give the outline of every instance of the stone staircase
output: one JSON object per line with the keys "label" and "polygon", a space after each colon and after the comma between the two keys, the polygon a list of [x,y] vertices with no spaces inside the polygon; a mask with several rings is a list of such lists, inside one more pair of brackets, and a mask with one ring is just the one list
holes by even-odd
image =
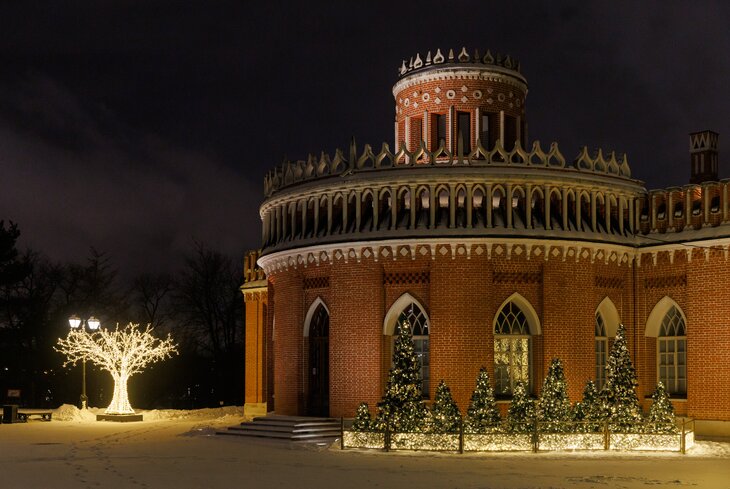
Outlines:
{"label": "stone staircase", "polygon": [[255,417],[251,422],[244,422],[237,426],[230,427],[226,430],[218,431],[217,434],[269,439],[298,444],[329,445],[341,436],[341,426],[339,420],[332,418],[304,417],[275,415],[268,415],[263,417]]}

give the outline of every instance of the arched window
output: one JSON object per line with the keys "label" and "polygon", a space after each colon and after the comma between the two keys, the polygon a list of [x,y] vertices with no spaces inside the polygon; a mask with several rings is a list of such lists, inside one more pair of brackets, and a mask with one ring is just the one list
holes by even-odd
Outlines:
{"label": "arched window", "polygon": [[605,383],[606,379],[606,363],[608,347],[608,338],[606,330],[606,326],[603,317],[599,311],[596,311],[595,316],[595,382],[597,389],[601,389]]}
{"label": "arched window", "polygon": [[429,353],[430,349],[429,340],[429,322],[428,318],[422,309],[414,301],[405,306],[402,310],[398,317],[398,323],[406,321],[410,325],[414,346],[415,352],[420,362],[421,370],[422,389],[423,397],[428,398],[430,390],[430,357]]}
{"label": "arched window", "polygon": [[501,309],[495,322],[494,351],[496,394],[500,396],[511,396],[516,381],[522,381],[529,385],[530,357],[530,330],[528,320],[522,309],[514,301],[509,301]]}
{"label": "arched window", "polygon": [[657,339],[658,367],[658,377],[663,383],[670,394],[681,396],[685,396],[687,391],[686,360],[686,327],[683,316],[677,308],[672,306],[663,317]]}

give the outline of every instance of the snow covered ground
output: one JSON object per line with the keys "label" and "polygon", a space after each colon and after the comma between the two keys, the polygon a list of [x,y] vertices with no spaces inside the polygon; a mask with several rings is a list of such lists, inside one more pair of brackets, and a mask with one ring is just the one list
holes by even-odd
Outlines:
{"label": "snow covered ground", "polygon": [[33,420],[24,424],[0,425],[0,485],[3,489],[28,488],[249,488],[334,488],[339,489],[382,488],[470,488],[489,489],[518,488],[522,489],[688,487],[707,489],[730,489],[730,443],[701,441],[687,454],[591,452],[583,453],[511,453],[461,455],[405,452],[389,453],[362,451],[319,450],[302,448],[292,449],[283,443],[213,435],[216,430],[240,423],[243,409],[234,407],[190,411],[160,410],[143,412],[146,420],[135,423],[95,422],[94,411],[84,413],[72,406],[63,406],[56,411],[52,423]]}

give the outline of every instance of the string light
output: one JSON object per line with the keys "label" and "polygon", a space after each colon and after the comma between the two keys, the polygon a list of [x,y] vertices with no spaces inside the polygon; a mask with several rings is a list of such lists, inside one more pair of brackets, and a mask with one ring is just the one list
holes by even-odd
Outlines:
{"label": "string light", "polygon": [[72,365],[85,359],[110,373],[114,380],[114,392],[112,401],[106,410],[105,414],[135,414],[128,399],[127,382],[131,376],[141,372],[150,364],[170,357],[174,353],[178,353],[169,333],[165,339],[158,339],[151,334],[152,327],[148,325],[144,330],[140,330],[138,324],[130,323],[120,330],[118,323],[114,330],[99,330],[89,335],[75,329],[70,330],[66,338],[59,338],[55,350],[67,356],[63,366]]}

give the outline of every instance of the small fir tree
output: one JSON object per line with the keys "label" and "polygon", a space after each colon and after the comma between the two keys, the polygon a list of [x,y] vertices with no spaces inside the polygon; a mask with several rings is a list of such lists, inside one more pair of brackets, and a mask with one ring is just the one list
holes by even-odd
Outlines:
{"label": "small fir tree", "polygon": [[482,367],[479,372],[477,379],[475,390],[473,391],[465,420],[465,431],[473,433],[478,433],[487,431],[491,428],[496,427],[500,422],[500,415],[496,403],[488,372],[486,368]]}
{"label": "small fir tree", "polygon": [[650,423],[650,430],[655,433],[677,433],[677,428],[674,422],[674,409],[667,392],[661,380],[657,385],[652,396],[652,404],[649,412],[648,419]]}
{"label": "small fir tree", "polygon": [[365,402],[361,402],[357,409],[356,414],[352,427],[353,431],[362,432],[370,431],[372,422],[368,404]]}
{"label": "small fir tree", "polygon": [[432,425],[431,429],[436,433],[451,433],[458,432],[461,420],[461,416],[458,408],[453,398],[450,389],[443,380],[437,386],[435,396],[435,400],[431,410],[432,418]]}
{"label": "small fir tree", "polygon": [[412,339],[410,325],[406,320],[398,323],[397,336],[394,347],[393,358],[393,365],[390,370],[385,394],[377,406],[378,410],[374,426],[379,430],[389,429],[394,432],[410,432],[417,431],[422,427],[426,409],[422,400],[420,369],[420,363],[416,355]]}
{"label": "small fir tree", "polygon": [[617,431],[629,431],[635,428],[635,424],[641,422],[642,417],[638,399],[635,389],[637,385],[636,374],[630,356],[625,337],[625,330],[624,325],[620,324],[610,352],[606,367],[606,383],[602,392],[605,410],[612,430]]}
{"label": "small fir tree", "polygon": [[598,431],[602,428],[600,424],[605,418],[602,399],[593,381],[589,379],[583,391],[583,396],[581,401],[576,403],[574,408],[572,417],[574,421],[585,422],[577,427],[577,431]]}
{"label": "small fir tree", "polygon": [[571,419],[571,406],[567,391],[567,385],[562,364],[559,358],[554,358],[550,364],[537,405],[537,412],[538,420],[545,422],[544,427],[547,431],[554,432],[560,432],[568,430],[570,426],[566,423]]}
{"label": "small fir tree", "polygon": [[529,396],[525,385],[522,381],[518,381],[515,385],[513,391],[513,397],[507,415],[506,426],[509,431],[516,433],[532,433],[535,416],[535,408],[533,400]]}

